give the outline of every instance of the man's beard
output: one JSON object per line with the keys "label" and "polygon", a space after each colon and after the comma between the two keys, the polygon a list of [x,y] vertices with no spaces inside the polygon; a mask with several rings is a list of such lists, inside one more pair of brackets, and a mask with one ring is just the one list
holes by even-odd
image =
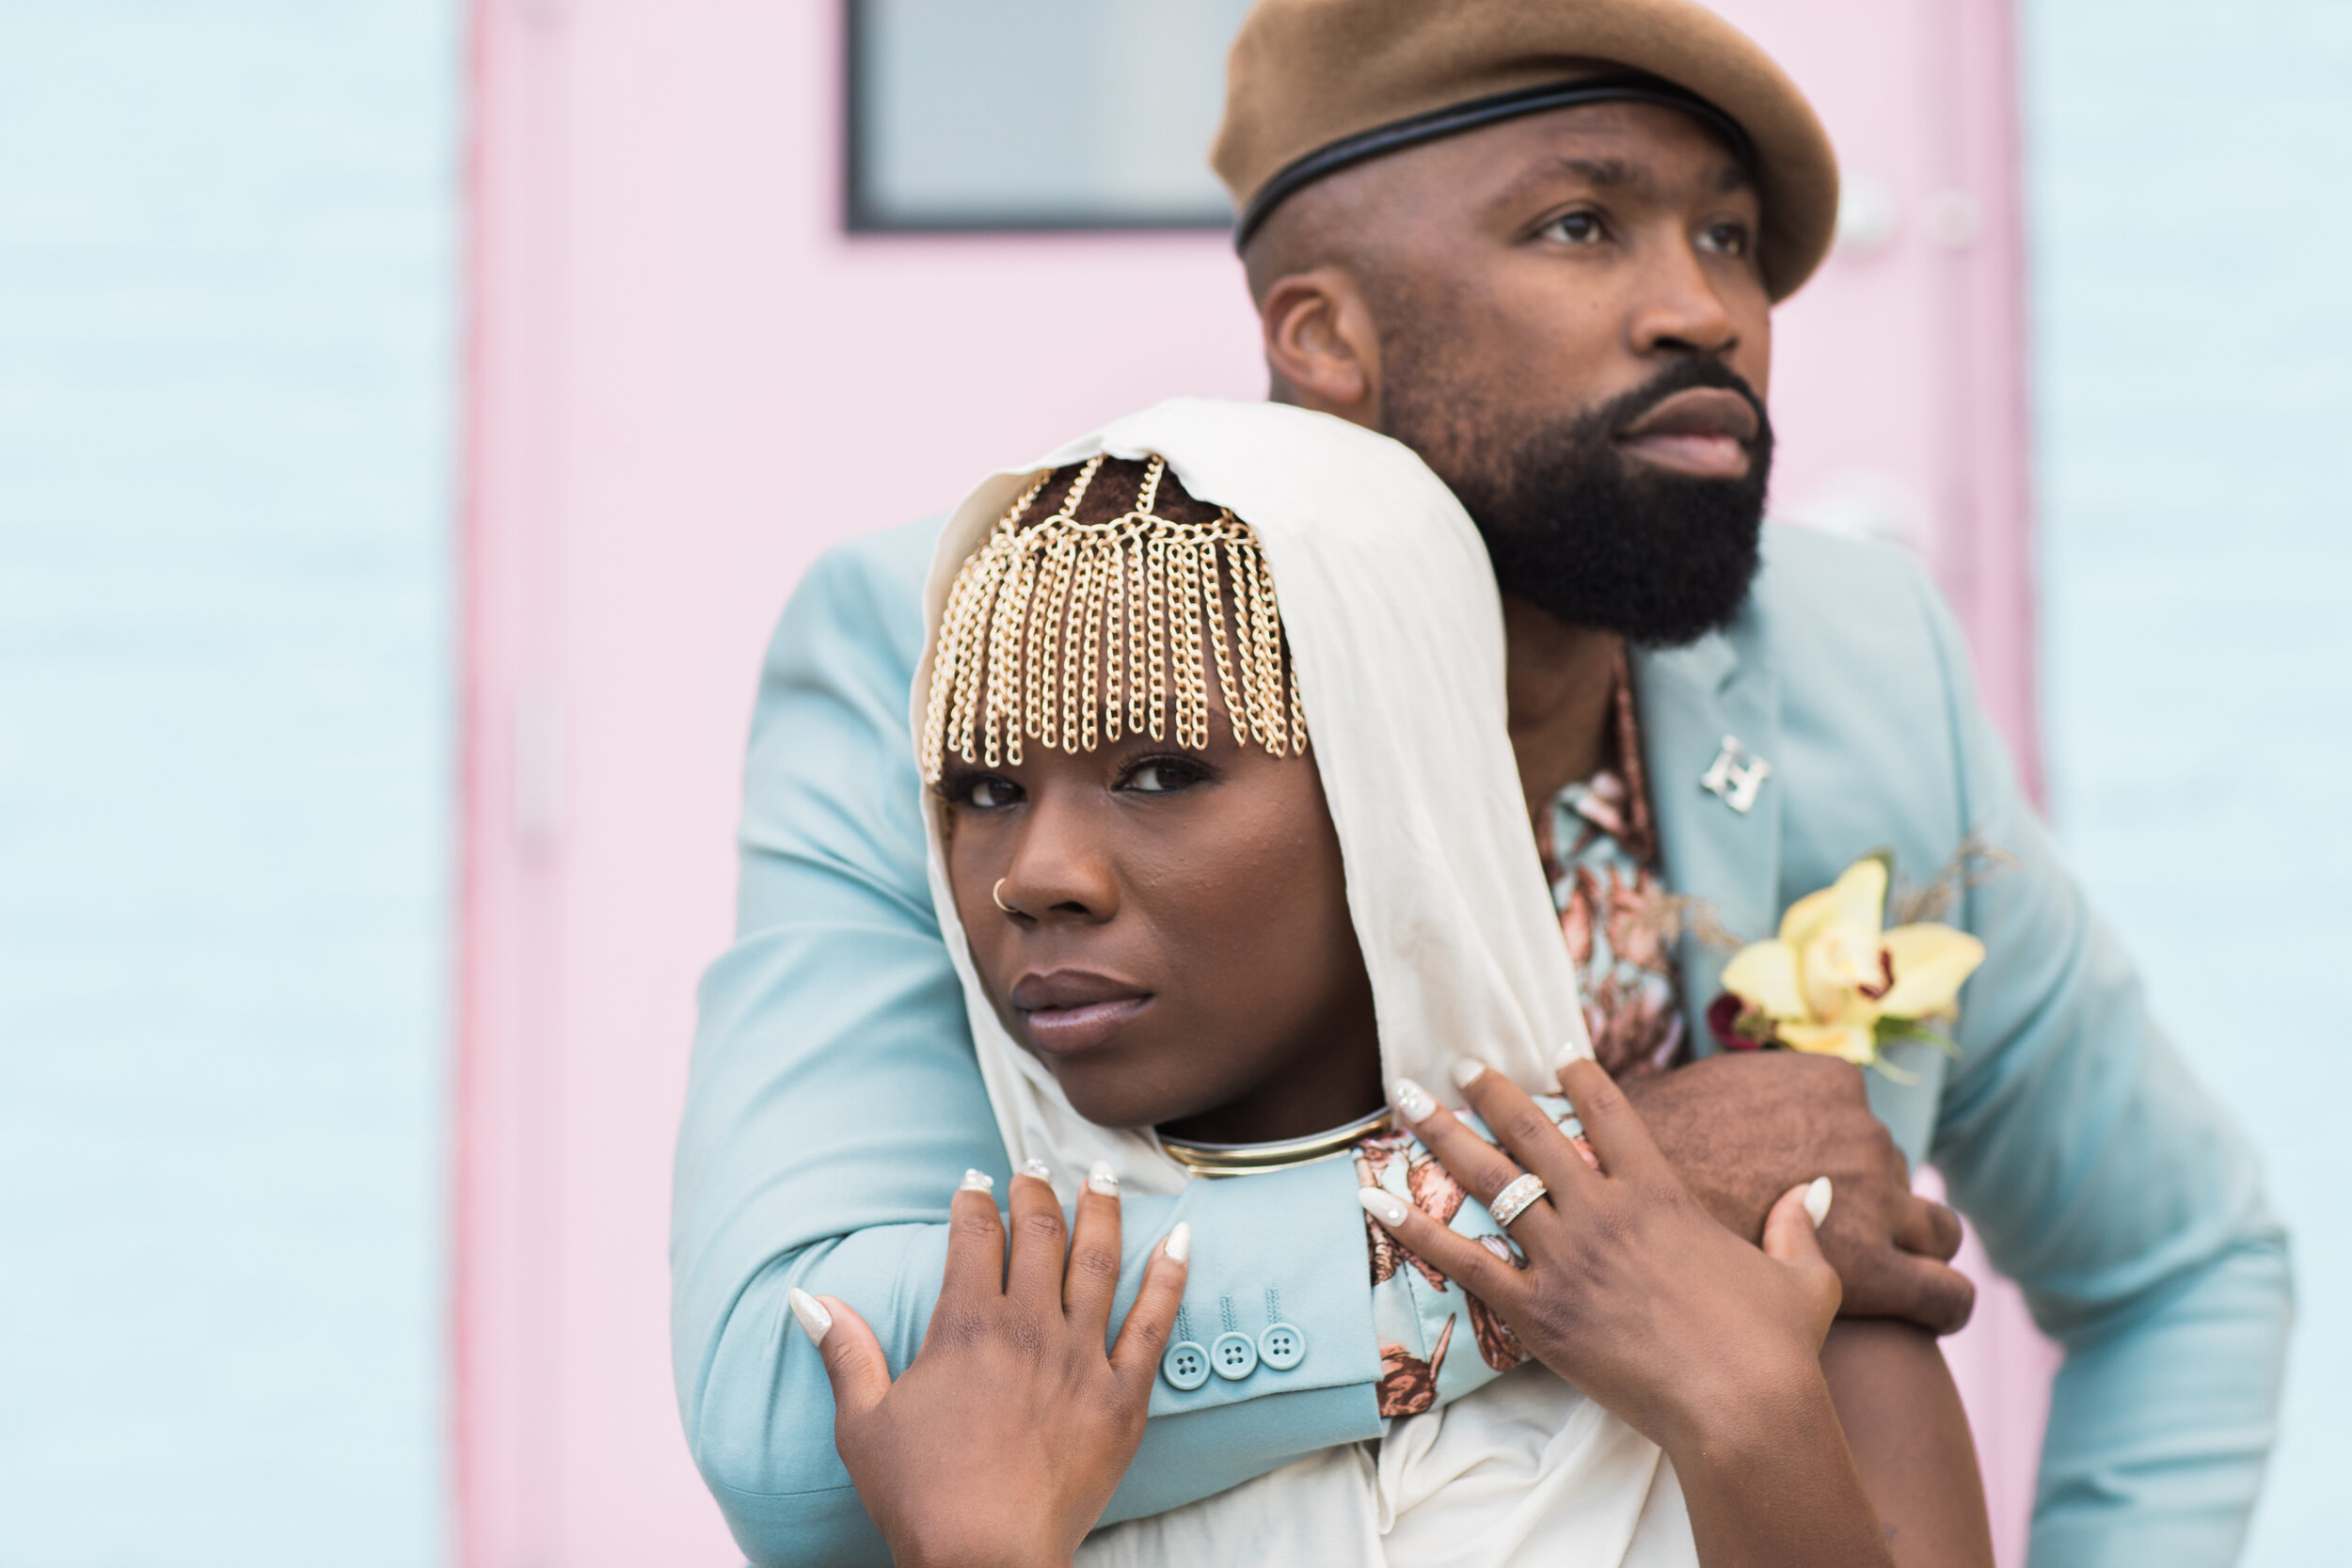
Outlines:
{"label": "man's beard", "polygon": [[[1726,626],[1744,600],[1758,566],[1760,533],[1773,440],[1765,408],[1744,379],[1714,358],[1693,356],[1672,364],[1645,385],[1567,420],[1549,423],[1515,439],[1449,395],[1431,406],[1413,395],[1389,400],[1387,432],[1422,453],[1448,482],[1486,540],[1500,589],[1529,600],[1564,622],[1615,632],[1639,644],[1675,647]],[[1694,388],[1719,388],[1740,393],[1754,406],[1758,421],[1747,472],[1737,480],[1705,479],[1655,468],[1626,456],[1613,437],[1667,395]],[[1400,391],[1421,378],[1407,375],[1395,384]]]}

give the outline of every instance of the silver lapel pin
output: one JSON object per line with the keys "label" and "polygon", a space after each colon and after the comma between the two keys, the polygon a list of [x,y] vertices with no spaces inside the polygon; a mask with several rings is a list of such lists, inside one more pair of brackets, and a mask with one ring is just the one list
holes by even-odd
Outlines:
{"label": "silver lapel pin", "polygon": [[1752,810],[1760,788],[1772,770],[1769,763],[1749,753],[1735,736],[1724,736],[1720,752],[1700,780],[1701,787],[1721,798],[1734,812],[1744,815]]}

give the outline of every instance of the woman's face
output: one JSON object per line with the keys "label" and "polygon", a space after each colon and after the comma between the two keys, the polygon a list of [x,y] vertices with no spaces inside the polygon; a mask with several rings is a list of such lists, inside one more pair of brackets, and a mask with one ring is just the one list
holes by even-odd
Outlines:
{"label": "woman's face", "polygon": [[1247,1142],[1310,1135],[1376,1109],[1382,1094],[1370,985],[1346,907],[1342,858],[1312,759],[1236,744],[1222,714],[1214,714],[1204,752],[1133,736],[1075,755],[1031,746],[1021,765],[987,768],[949,755],[938,787],[947,803],[947,865],[955,901],[983,985],[1009,1034],[1048,1067],[1077,1112],[1101,1126],[1154,1127],[1202,1141]]}

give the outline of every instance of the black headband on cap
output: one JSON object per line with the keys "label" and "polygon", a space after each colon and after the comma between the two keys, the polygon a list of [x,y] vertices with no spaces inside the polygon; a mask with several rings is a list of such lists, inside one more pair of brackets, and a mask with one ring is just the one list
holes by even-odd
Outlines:
{"label": "black headband on cap", "polygon": [[1277,205],[1306,185],[1353,165],[1458,133],[1550,109],[1604,102],[1651,103],[1686,111],[1723,134],[1743,166],[1754,169],[1754,149],[1750,137],[1734,119],[1700,95],[1662,79],[1643,74],[1586,78],[1516,89],[1422,113],[1346,136],[1297,158],[1276,173],[1247,204],[1235,224],[1235,249],[1243,247]]}

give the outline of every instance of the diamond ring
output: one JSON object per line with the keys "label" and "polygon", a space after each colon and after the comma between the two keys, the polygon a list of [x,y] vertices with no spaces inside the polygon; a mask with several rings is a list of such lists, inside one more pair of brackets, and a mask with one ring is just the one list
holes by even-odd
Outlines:
{"label": "diamond ring", "polygon": [[1500,1191],[1489,1207],[1491,1214],[1499,1226],[1506,1228],[1531,1206],[1547,1194],[1547,1188],[1541,1179],[1532,1173],[1524,1173]]}

